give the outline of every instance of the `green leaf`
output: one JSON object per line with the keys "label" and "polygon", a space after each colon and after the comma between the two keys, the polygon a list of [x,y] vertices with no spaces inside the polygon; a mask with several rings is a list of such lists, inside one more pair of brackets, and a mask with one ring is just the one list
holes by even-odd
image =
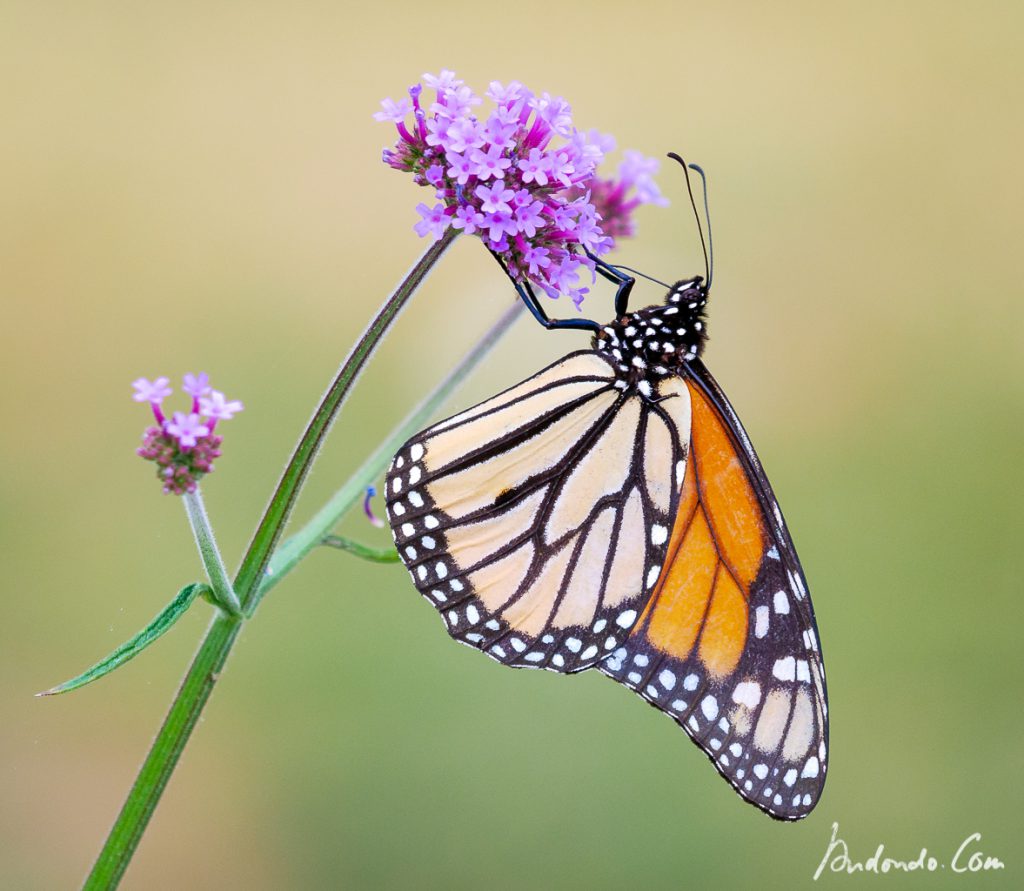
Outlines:
{"label": "green leaf", "polygon": [[365,560],[380,563],[398,563],[400,558],[396,548],[389,548],[379,549],[370,547],[343,536],[325,535],[320,543],[324,545],[347,551]]}
{"label": "green leaf", "polygon": [[78,676],[46,691],[36,694],[38,696],[47,696],[67,692],[81,687],[106,675],[133,658],[164,634],[189,608],[198,595],[209,600],[212,592],[208,584],[202,583],[192,583],[182,588],[176,596],[145,628],[106,657]]}

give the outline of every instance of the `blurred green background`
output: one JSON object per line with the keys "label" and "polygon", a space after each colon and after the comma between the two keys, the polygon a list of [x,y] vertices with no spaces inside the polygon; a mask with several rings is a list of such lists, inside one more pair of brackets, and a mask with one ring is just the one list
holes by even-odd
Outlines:
{"label": "blurred green background", "polygon": [[[382,96],[398,96],[425,71],[453,68],[481,93],[490,79],[516,79],[570,99],[580,128],[597,127],[652,156],[674,149],[708,167],[718,260],[707,361],[742,415],[779,494],[812,586],[828,666],[832,721],[831,776],[820,808],[800,825],[778,825],[741,802],[671,723],[606,678],[509,671],[452,642],[400,567],[370,567],[338,553],[318,553],[268,599],[240,643],[127,876],[126,888],[565,888],[810,886],[835,820],[858,861],[884,843],[890,856],[913,860],[923,846],[945,863],[968,834],[1008,865],[1001,874],[885,876],[878,887],[1020,887],[1021,738],[1022,349],[1024,330],[1020,259],[1024,7],[1017,3],[479,3],[343,5],[335,4],[0,2],[0,272],[4,437],[0,475],[5,592],[0,629],[0,886],[44,889],[74,887],[92,862],[203,631],[209,610],[197,607],[166,639],[127,668],[73,696],[37,701],[31,694],[79,671],[135,631],[200,570],[179,502],[161,495],[150,468],[132,455],[146,414],[129,399],[131,379],[203,369],[247,410],[227,426],[226,454],[204,490],[228,563],[236,563],[293,443],[327,381],[377,305],[424,247],[411,228],[424,192],[378,162],[392,129],[370,119]],[[306,518],[514,296],[478,242],[458,243],[400,322],[336,427],[298,510]],[[646,208],[618,259],[668,279],[700,270],[699,250],[677,172],[662,168],[671,209]],[[582,341],[522,320],[452,409],[517,381]],[[353,517],[346,525],[370,542],[388,539]],[[858,879],[825,874],[817,884],[850,888]]]}

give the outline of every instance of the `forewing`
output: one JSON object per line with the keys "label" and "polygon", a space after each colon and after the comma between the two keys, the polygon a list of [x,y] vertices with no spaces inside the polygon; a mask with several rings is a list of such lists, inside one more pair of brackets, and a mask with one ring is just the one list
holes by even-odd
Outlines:
{"label": "forewing", "polygon": [[664,562],[679,489],[672,482],[684,456],[676,429],[689,429],[689,403],[685,393],[671,401],[671,411],[652,411],[649,402],[616,389],[613,368],[595,352],[573,353],[512,389],[419,433],[397,452],[386,480],[386,504],[396,545],[418,589],[440,612],[450,635],[508,665],[572,672],[590,667],[621,644],[642,610]]}
{"label": "forewing", "polygon": [[703,750],[740,795],[778,819],[802,819],[817,803],[824,783],[827,760],[827,694],[816,625],[803,573],[774,495],[743,428],[724,395],[701,363],[693,362],[693,374],[684,378],[692,406],[690,445],[680,498],[665,563],[643,614],[623,645],[598,667],[674,718]]}

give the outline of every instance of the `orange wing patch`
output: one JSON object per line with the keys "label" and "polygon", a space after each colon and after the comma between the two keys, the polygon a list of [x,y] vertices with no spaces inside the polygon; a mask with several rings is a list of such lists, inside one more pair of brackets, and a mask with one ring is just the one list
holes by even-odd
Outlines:
{"label": "orange wing patch", "polygon": [[696,647],[699,659],[713,678],[725,677],[737,667],[747,638],[750,588],[764,559],[767,538],[758,501],[727,431],[699,388],[687,382],[691,401],[692,433],[680,503],[665,564],[637,630],[643,629],[652,645],[666,654],[684,661]]}

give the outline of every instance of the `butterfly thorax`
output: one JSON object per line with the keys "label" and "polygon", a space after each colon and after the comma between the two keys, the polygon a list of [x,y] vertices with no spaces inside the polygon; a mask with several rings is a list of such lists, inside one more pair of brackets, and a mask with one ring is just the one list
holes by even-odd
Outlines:
{"label": "butterfly thorax", "polygon": [[616,388],[626,391],[636,390],[645,396],[650,396],[659,380],[664,377],[681,373],[685,363],[701,355],[707,337],[704,319],[707,295],[701,276],[676,283],[668,292],[664,305],[650,307],[626,314],[603,326],[594,338],[593,348],[612,363],[617,373]]}

